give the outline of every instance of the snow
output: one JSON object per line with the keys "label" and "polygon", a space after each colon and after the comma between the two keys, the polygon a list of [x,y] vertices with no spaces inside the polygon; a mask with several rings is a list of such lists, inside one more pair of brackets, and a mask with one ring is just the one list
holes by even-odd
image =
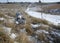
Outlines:
{"label": "snow", "polygon": [[59,36],[60,38],[60,33],[55,32],[55,34]]}
{"label": "snow", "polygon": [[28,40],[32,42],[37,43],[37,39],[34,38],[36,37],[28,36]]}
{"label": "snow", "polygon": [[52,34],[56,35],[60,37],[60,32],[55,32],[57,31],[53,32],[55,31],[51,31],[51,35]]}
{"label": "snow", "polygon": [[48,39],[52,41],[54,40],[51,36],[47,35]]}
{"label": "snow", "polygon": [[2,21],[5,19],[3,17],[1,18],[0,19]]}
{"label": "snow", "polygon": [[10,37],[13,39],[17,38],[16,37],[16,34],[12,33]]}
{"label": "snow", "polygon": [[30,5],[33,7],[27,9],[27,10],[38,11],[42,11],[42,8]]}
{"label": "snow", "polygon": [[48,3],[59,2],[60,2],[60,0],[41,0],[41,2]]}
{"label": "snow", "polygon": [[4,29],[7,34],[8,32],[8,35],[11,34],[11,30],[12,28],[7,27],[3,27],[3,29]]}
{"label": "snow", "polygon": [[49,32],[44,30],[37,30],[36,33],[37,34],[43,33],[48,34],[49,34]]}
{"label": "snow", "polygon": [[31,24],[32,27],[35,28],[39,27],[41,25],[39,24]]}
{"label": "snow", "polygon": [[54,24],[55,25],[56,25],[60,24],[60,16],[58,15],[54,15],[42,13],[42,16],[40,12],[31,11],[27,10],[29,11],[26,11],[29,15],[37,18],[44,19]]}

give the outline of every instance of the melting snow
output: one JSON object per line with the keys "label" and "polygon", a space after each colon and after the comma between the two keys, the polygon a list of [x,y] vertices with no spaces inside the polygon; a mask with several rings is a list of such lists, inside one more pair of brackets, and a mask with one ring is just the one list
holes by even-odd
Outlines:
{"label": "melting snow", "polygon": [[33,11],[26,11],[29,15],[37,18],[44,19],[48,21],[49,21],[55,25],[58,25],[60,22],[60,16],[58,15],[54,15],[42,13],[42,16],[41,13]]}

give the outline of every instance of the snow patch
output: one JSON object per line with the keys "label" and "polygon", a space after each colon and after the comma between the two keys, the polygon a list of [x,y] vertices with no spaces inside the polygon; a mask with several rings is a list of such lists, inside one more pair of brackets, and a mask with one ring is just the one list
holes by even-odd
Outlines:
{"label": "snow patch", "polygon": [[3,27],[3,29],[4,29],[7,34],[8,32],[8,35],[11,34],[11,30],[12,28],[7,27]]}
{"label": "snow patch", "polygon": [[12,33],[10,37],[13,39],[17,38],[16,37],[16,34]]}
{"label": "snow patch", "polygon": [[0,19],[2,21],[5,19],[3,17],[1,18]]}
{"label": "snow patch", "polygon": [[48,34],[49,34],[49,32],[44,30],[37,30],[36,33],[37,34],[43,33]]}
{"label": "snow patch", "polygon": [[41,25],[39,24],[31,24],[32,27],[35,28],[39,27]]}
{"label": "snow patch", "polygon": [[55,25],[58,25],[60,22],[60,16],[58,15],[54,15],[42,13],[42,15],[40,12],[30,11],[24,11],[26,12],[31,16],[38,18],[47,20],[48,21],[49,21]]}

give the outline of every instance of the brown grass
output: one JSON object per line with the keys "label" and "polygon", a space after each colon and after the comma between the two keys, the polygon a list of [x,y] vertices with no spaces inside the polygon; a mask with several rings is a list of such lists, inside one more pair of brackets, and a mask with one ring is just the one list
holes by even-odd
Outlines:
{"label": "brown grass", "polygon": [[15,17],[15,13],[11,12],[7,12],[9,13],[4,13],[7,15],[13,17]]}
{"label": "brown grass", "polygon": [[56,9],[60,8],[60,4],[52,4],[48,5],[46,5],[46,6],[42,8],[45,10]]}
{"label": "brown grass", "polygon": [[[24,15],[25,18],[26,18],[26,24],[25,25],[18,25],[16,26],[16,24],[15,23],[10,23],[10,22],[8,22],[8,20],[9,18],[7,19],[7,22],[4,22],[4,23],[2,21],[0,23],[3,23],[3,25],[5,25],[6,27],[9,27],[12,28],[12,32],[16,32],[16,33],[19,33],[19,30],[24,28],[26,29],[27,34],[26,33],[20,33],[19,36],[16,38],[16,41],[18,41],[19,43],[31,43],[28,41],[28,38],[27,35],[32,35],[34,33],[34,30],[31,28],[31,25],[30,25],[31,23],[41,23],[42,24],[48,25],[55,28],[60,29],[60,26],[58,26],[56,27],[56,26],[54,26],[55,25],[49,24],[49,22],[45,20],[39,19],[38,18],[35,18],[28,15],[27,13],[26,13],[20,8],[20,5],[19,7],[21,11],[18,12],[22,12],[23,15]],[[0,29],[0,36],[4,42],[6,43],[10,42],[9,43],[14,43],[14,41],[8,35],[4,33],[4,31],[2,29]],[[5,14],[12,17],[15,17],[16,12],[12,11],[9,10],[8,13]],[[38,39],[42,41],[45,40],[45,38],[46,36],[44,36],[44,33],[42,33],[38,35]],[[3,8],[5,6],[5,8],[8,8],[11,9],[15,7],[15,8],[18,8],[17,6],[19,5],[15,6],[15,3],[14,6],[13,6],[10,4],[10,6],[9,6],[9,3],[8,6],[7,5],[6,6],[5,5],[3,5]],[[49,30],[49,27],[44,27],[44,26],[41,26],[37,28],[42,29],[42,30]],[[4,14],[1,13],[0,15],[0,17],[5,17]],[[8,40],[8,42],[3,40]],[[0,27],[1,28],[1,27]],[[16,31],[17,31],[17,32]]]}
{"label": "brown grass", "polygon": [[3,24],[4,22],[5,21],[0,21],[0,24]]}
{"label": "brown grass", "polygon": [[22,43],[28,43],[27,35],[24,33],[20,33],[18,37],[16,39],[17,42]]}
{"label": "brown grass", "polygon": [[7,23],[9,22],[3,24],[7,27],[9,27],[14,28],[15,24],[13,23]]}
{"label": "brown grass", "polygon": [[43,30],[44,30],[48,31],[50,27],[48,26],[41,26],[37,28]]}
{"label": "brown grass", "polygon": [[2,28],[1,26],[0,29],[0,43],[14,43],[14,41],[6,34]]}
{"label": "brown grass", "polygon": [[56,25],[58,26],[51,24],[49,26],[55,29],[59,29],[60,31],[60,25]]}
{"label": "brown grass", "polygon": [[40,23],[48,25],[48,21],[46,20],[39,19],[37,18],[31,17],[31,23],[35,23],[33,22],[38,23]]}
{"label": "brown grass", "polygon": [[34,31],[33,30],[30,25],[31,24],[26,24],[25,26],[26,30],[29,35],[32,35]]}
{"label": "brown grass", "polygon": [[6,19],[7,19],[9,18],[5,16],[5,14],[0,12],[0,17],[2,17]]}
{"label": "brown grass", "polygon": [[45,38],[44,33],[40,33],[40,35],[38,35],[38,39],[41,41],[44,41]]}
{"label": "brown grass", "polygon": [[15,24],[12,29],[12,32],[15,33],[20,33],[20,29],[22,29],[26,27],[23,25],[17,25]]}
{"label": "brown grass", "polygon": [[3,15],[0,11],[0,17],[4,17],[4,13]]}

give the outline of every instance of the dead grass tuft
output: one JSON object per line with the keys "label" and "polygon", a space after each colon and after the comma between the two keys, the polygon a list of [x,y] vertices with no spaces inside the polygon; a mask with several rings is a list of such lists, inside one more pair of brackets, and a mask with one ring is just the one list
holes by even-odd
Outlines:
{"label": "dead grass tuft", "polygon": [[26,30],[29,35],[33,34],[34,30],[33,32],[33,29],[32,29],[30,24],[26,24],[25,26]]}
{"label": "dead grass tuft", "polygon": [[26,34],[21,32],[17,38],[16,39],[17,42],[22,43],[28,43],[27,35]]}

